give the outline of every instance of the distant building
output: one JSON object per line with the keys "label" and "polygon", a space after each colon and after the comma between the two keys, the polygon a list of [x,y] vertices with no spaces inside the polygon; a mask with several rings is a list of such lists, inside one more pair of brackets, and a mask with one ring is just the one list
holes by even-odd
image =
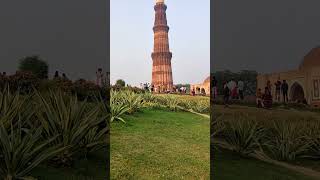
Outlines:
{"label": "distant building", "polygon": [[203,95],[205,94],[206,96],[210,96],[210,76],[206,78],[203,82],[204,83],[196,84],[192,84],[190,87],[190,92],[192,92],[192,90],[195,90],[195,94],[198,95]]}
{"label": "distant building", "polygon": [[272,85],[272,94],[275,98],[275,88],[274,83],[279,79],[282,83],[282,80],[286,80],[289,86],[288,95],[289,101],[294,102],[302,102],[304,101],[311,105],[315,107],[320,107],[320,51],[320,47],[316,47],[309,52],[304,58],[298,69],[289,71],[276,73],[266,74],[259,74],[257,78],[257,88],[264,89],[268,81],[270,81]]}

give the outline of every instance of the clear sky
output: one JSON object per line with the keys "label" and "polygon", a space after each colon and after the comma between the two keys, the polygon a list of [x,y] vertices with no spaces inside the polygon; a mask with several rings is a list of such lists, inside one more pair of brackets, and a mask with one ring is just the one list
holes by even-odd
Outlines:
{"label": "clear sky", "polygon": [[56,70],[63,72],[71,79],[85,78],[91,80],[95,80],[95,73],[98,68],[102,68],[106,72],[108,63],[108,46],[109,24],[107,14],[109,8],[106,0],[87,1],[89,0],[56,0],[52,1],[34,0],[22,1],[14,0],[2,1],[0,7],[0,20],[1,24],[0,33],[0,72],[4,71],[8,74],[14,73],[17,69],[19,60],[25,56],[38,55],[48,63],[50,72],[49,76],[52,76]]}
{"label": "clear sky", "polygon": [[297,69],[305,55],[313,48],[320,45],[320,25],[319,21],[320,17],[320,0],[309,0],[305,1],[299,0],[269,0],[265,1],[249,0],[218,0],[213,2],[214,22],[213,48],[214,46],[214,53],[212,65],[212,69],[217,70],[221,70],[228,69],[232,71],[249,70],[255,70],[262,73],[267,73]]}
{"label": "clear sky", "polygon": [[[111,30],[111,60],[110,64],[111,74],[111,83],[113,83],[118,79],[124,79],[128,84],[137,86],[141,83],[150,82],[151,80],[152,62],[151,55],[153,47],[153,38],[154,10],[155,0],[111,0],[111,22],[110,26]],[[210,69],[210,0],[164,0],[168,7],[167,12],[168,24],[170,28],[169,35],[170,49],[173,54],[172,62],[173,76],[174,84],[185,83],[200,83],[209,75]]]}

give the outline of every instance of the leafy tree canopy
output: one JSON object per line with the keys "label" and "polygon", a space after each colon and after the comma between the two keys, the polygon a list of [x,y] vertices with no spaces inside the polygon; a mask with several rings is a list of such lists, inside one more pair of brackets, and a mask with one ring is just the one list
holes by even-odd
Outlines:
{"label": "leafy tree canopy", "polygon": [[125,87],[126,84],[124,80],[120,79],[118,80],[117,80],[115,85],[117,86],[124,87]]}
{"label": "leafy tree canopy", "polygon": [[28,56],[20,60],[19,69],[21,71],[26,71],[31,72],[39,78],[41,79],[45,79],[48,78],[48,70],[49,68],[47,63],[39,57],[37,56]]}

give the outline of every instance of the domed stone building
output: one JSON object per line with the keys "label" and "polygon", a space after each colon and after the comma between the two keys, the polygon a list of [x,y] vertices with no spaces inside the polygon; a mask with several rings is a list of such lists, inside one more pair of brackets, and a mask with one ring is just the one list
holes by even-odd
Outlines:
{"label": "domed stone building", "polygon": [[194,90],[193,89],[195,90],[195,94],[198,95],[203,95],[210,96],[210,76],[206,78],[203,82],[204,83],[198,84],[192,84],[190,87],[190,91]]}
{"label": "domed stone building", "polygon": [[304,58],[298,69],[290,71],[268,74],[259,74],[257,78],[257,87],[263,90],[269,80],[272,85],[272,89],[273,97],[275,97],[275,88],[274,84],[278,79],[282,81],[282,80],[286,80],[289,86],[288,97],[290,102],[305,101],[310,105],[316,107],[320,107],[320,86],[319,88],[320,82],[320,46],[311,50]]}

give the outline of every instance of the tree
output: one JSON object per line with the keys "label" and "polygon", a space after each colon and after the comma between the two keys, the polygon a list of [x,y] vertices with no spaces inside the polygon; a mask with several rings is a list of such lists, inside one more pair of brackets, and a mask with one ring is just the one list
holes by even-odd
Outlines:
{"label": "tree", "polygon": [[47,63],[43,60],[37,56],[28,56],[22,59],[21,60],[19,66],[19,70],[22,71],[26,71],[31,72],[36,76],[41,79],[45,79],[48,78],[48,70],[49,68]]}
{"label": "tree", "polygon": [[126,84],[124,80],[120,79],[118,80],[117,80],[115,85],[117,86],[124,87],[125,87]]}

